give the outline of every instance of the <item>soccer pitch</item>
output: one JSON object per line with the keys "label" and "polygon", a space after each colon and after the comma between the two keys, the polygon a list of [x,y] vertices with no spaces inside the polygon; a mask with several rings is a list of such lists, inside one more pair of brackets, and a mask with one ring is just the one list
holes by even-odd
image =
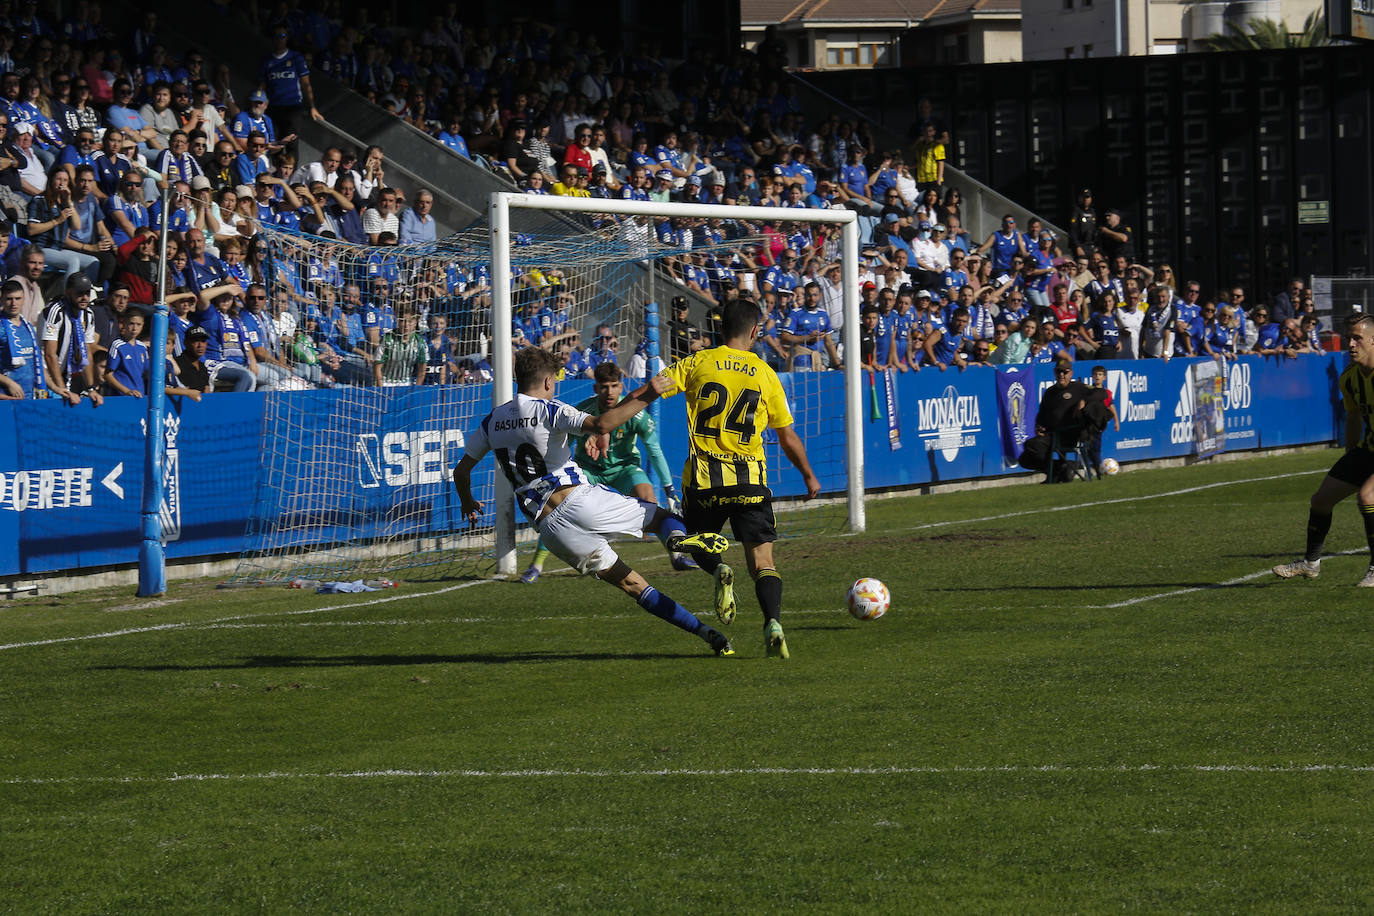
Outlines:
{"label": "soccer pitch", "polygon": [[[742,583],[733,659],[721,659],[601,583],[552,574],[535,584],[452,581],[360,595],[321,596],[287,589],[216,591],[213,582],[173,583],[166,599],[150,603],[113,590],[0,604],[0,910],[20,912],[208,912],[745,911],[902,912],[1170,910],[1355,910],[1374,901],[1374,659],[1370,594],[1354,588],[1368,561],[1354,503],[1337,513],[1321,579],[1280,582],[1267,569],[1301,554],[1309,495],[1338,452],[1326,450],[1170,469],[1128,471],[1102,483],[986,489],[870,502],[868,535],[781,542],[790,661],[765,660],[753,590]],[[712,622],[710,577],[670,571],[661,550],[646,541],[624,551],[650,581]],[[889,584],[895,604],[883,620],[859,624],[841,610],[848,583],[868,574]]]}

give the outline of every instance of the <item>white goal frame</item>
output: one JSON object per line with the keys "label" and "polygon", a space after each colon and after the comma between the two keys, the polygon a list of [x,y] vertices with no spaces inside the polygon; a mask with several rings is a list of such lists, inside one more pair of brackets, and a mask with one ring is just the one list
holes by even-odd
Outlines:
{"label": "white goal frame", "polygon": [[[776,221],[782,216],[777,208],[668,202],[664,203],[526,194],[518,192],[493,192],[489,204],[492,309],[491,346],[493,375],[492,406],[502,405],[514,397],[512,345],[511,246],[514,242],[510,220],[511,209],[651,217],[658,216],[706,219]],[[863,463],[862,396],[860,369],[860,333],[858,276],[859,232],[858,214],[854,210],[786,209],[784,221],[841,225],[841,241],[844,365],[848,526],[853,533],[865,530]],[[509,576],[517,573],[516,525],[513,489],[503,474],[495,473],[495,545],[497,572]]]}

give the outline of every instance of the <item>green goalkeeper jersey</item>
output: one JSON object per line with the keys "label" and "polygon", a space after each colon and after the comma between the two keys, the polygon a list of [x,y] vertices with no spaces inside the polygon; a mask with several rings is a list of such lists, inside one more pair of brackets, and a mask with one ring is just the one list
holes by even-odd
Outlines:
{"label": "green goalkeeper jersey", "polygon": [[[585,452],[586,438],[579,439],[575,454],[576,464],[599,475],[612,476],[621,471],[641,467],[641,456],[636,444],[637,439],[643,442],[648,453],[653,470],[663,485],[670,486],[673,479],[659,442],[654,421],[647,412],[641,412],[611,432],[609,450],[600,459],[592,460]],[[596,395],[576,404],[578,409],[594,416],[601,414]]]}

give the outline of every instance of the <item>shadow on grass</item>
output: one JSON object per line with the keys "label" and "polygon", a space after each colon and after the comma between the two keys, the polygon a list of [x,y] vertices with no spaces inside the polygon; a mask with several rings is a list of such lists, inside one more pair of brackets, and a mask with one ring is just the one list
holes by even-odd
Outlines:
{"label": "shadow on grass", "polygon": [[[118,665],[94,666],[88,670],[149,671],[184,671],[239,670],[259,668],[310,668],[470,664],[487,665],[555,662],[564,661],[654,661],[692,658],[697,656],[686,654],[652,653],[559,653],[532,652],[528,653],[496,654],[488,653],[453,654],[306,656],[281,655],[252,656],[233,663],[190,665]],[[699,657],[712,658],[708,653]]]}

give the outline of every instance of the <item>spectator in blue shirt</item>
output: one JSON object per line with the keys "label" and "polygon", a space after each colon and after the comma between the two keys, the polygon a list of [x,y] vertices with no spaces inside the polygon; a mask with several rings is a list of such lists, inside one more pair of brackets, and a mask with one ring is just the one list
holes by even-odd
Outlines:
{"label": "spectator in blue shirt", "polygon": [[246,150],[248,136],[255,131],[262,133],[266,137],[268,149],[274,151],[282,148],[291,138],[283,137],[279,142],[273,119],[267,114],[268,100],[267,94],[260,89],[252,92],[248,99],[248,109],[239,111],[230,126],[230,132],[241,150]]}
{"label": "spectator in blue shirt", "polygon": [[118,188],[118,193],[110,196],[104,206],[106,226],[116,247],[121,246],[132,238],[137,229],[150,226],[150,219],[147,208],[143,201],[143,183],[136,173],[129,172],[125,174]]}
{"label": "spectator in blue shirt", "polygon": [[106,111],[106,125],[120,129],[126,137],[138,144],[140,153],[150,159],[164,146],[156,129],[147,123],[138,111],[132,105],[134,94],[132,84],[126,80],[117,80],[113,88],[113,103]]}
{"label": "spectator in blue shirt", "polygon": [[47,391],[38,334],[32,323],[24,317],[23,312],[26,297],[23,285],[16,280],[10,280],[0,287],[0,399],[31,399]]}
{"label": "spectator in blue shirt", "polygon": [[80,219],[80,227],[69,230],[66,242],[67,246],[76,252],[95,259],[99,262],[98,279],[103,283],[113,275],[116,264],[115,246],[103,219],[103,210],[96,192],[97,185],[94,169],[88,165],[81,165],[75,169],[76,179],[71,199]]}
{"label": "spectator in blue shirt", "polygon": [[266,135],[259,131],[252,131],[246,138],[246,149],[235,158],[233,168],[236,185],[253,185],[259,174],[271,174],[272,168],[266,153],[268,145]]}
{"label": "spectator in blue shirt", "polygon": [[147,393],[150,357],[148,348],[140,339],[145,321],[141,313],[127,310],[119,320],[119,336],[111,345],[108,351],[104,373],[104,381],[107,395],[143,398]]}
{"label": "spectator in blue shirt", "polygon": [[58,159],[58,167],[66,170],[75,187],[77,166],[84,165],[90,166],[94,164],[97,157],[94,131],[88,128],[82,128],[75,133],[74,142],[63,149]]}
{"label": "spectator in blue shirt", "polygon": [[213,287],[202,292],[197,309],[193,314],[195,324],[206,331],[209,337],[205,361],[216,387],[225,387],[237,392],[255,391],[257,374],[256,359],[250,346],[246,327],[235,315],[237,308],[235,296],[244,292],[234,283],[232,287]]}
{"label": "spectator in blue shirt", "polygon": [[103,201],[118,194],[121,179],[133,169],[132,163],[119,152],[124,140],[123,131],[112,127],[106,129],[101,141],[101,149],[93,157],[92,164],[95,170],[97,183],[96,194]]}
{"label": "spectator in blue shirt", "polygon": [[399,241],[402,245],[423,242],[432,242],[436,240],[436,224],[431,212],[433,207],[433,193],[424,187],[416,192],[414,206],[402,211],[399,228]]}
{"label": "spectator in blue shirt", "polygon": [[308,64],[300,52],[289,49],[289,33],[285,27],[278,25],[271,29],[272,52],[259,63],[258,88],[264,91],[279,120],[284,143],[288,143],[295,138],[297,124],[302,114],[308,113],[309,117],[317,121],[322,119],[316,108]]}
{"label": "spectator in blue shirt", "polygon": [[447,120],[445,129],[439,132],[438,137],[440,142],[457,154],[470,159],[471,155],[466,142],[460,132],[462,120],[460,110],[454,107]]}

